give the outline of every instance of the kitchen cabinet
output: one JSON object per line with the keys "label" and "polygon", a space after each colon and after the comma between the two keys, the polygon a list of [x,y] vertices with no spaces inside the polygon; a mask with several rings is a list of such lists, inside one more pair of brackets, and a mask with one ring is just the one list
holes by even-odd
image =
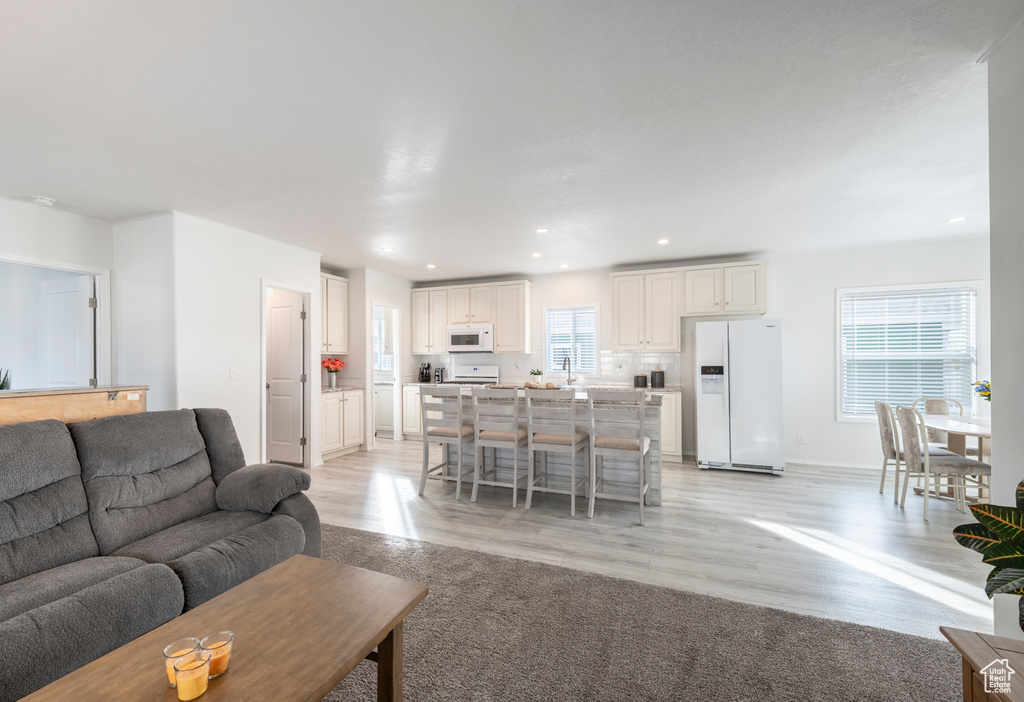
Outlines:
{"label": "kitchen cabinet", "polygon": [[350,452],[363,443],[363,401],[364,395],[363,390],[348,390],[340,392],[328,392],[322,394],[322,433],[323,437],[322,452],[325,456],[340,451]]}
{"label": "kitchen cabinet", "polygon": [[525,280],[520,282],[496,284],[495,289],[495,329],[494,352],[510,354],[531,354],[530,331],[531,284]]}
{"label": "kitchen cabinet", "polygon": [[682,400],[680,392],[667,392],[663,393],[651,393],[661,397],[662,401],[661,414],[661,451],[663,460],[669,458],[682,461],[682,437],[681,406]]}
{"label": "kitchen cabinet", "polygon": [[684,269],[684,293],[683,316],[746,314],[763,314],[767,312],[766,293],[766,264],[762,262],[746,262],[710,267]]}
{"label": "kitchen cabinet", "polygon": [[325,274],[321,274],[321,340],[321,354],[348,354],[348,280],[340,277]]}
{"label": "kitchen cabinet", "polygon": [[679,351],[679,272],[672,270],[645,273],[613,274],[613,344],[613,351]]}
{"label": "kitchen cabinet", "polygon": [[418,436],[422,435],[420,395],[420,386],[410,384],[403,386],[402,409],[402,430],[403,434],[408,435]]}
{"label": "kitchen cabinet", "polygon": [[474,286],[470,288],[470,309],[469,322],[474,323],[480,323],[493,322],[493,313],[492,308],[495,291],[495,286]]}
{"label": "kitchen cabinet", "polygon": [[411,337],[413,354],[441,354],[447,352],[448,296],[448,289],[424,289],[411,291]]}
{"label": "kitchen cabinet", "polygon": [[374,389],[374,435],[393,437],[394,433],[394,386],[390,384],[375,384]]}

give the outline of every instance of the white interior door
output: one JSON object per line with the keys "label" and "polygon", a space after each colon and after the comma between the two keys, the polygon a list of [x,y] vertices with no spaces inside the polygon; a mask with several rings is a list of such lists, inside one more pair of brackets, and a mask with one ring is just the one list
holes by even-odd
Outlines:
{"label": "white interior door", "polygon": [[266,372],[268,396],[267,401],[267,459],[272,461],[302,464],[304,459],[303,432],[304,420],[303,415],[304,365],[303,294],[277,289],[269,289],[267,300],[267,339]]}
{"label": "white interior door", "polygon": [[94,278],[90,275],[73,275],[44,281],[39,284],[41,314],[38,321],[39,347],[43,351],[39,371],[39,377],[44,387],[87,387],[95,376],[95,341],[95,310],[89,304],[94,295]]}

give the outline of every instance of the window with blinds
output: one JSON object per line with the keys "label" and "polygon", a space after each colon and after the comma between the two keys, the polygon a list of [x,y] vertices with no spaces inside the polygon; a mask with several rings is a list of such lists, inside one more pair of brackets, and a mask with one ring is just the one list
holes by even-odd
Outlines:
{"label": "window with blinds", "polygon": [[547,308],[546,313],[546,372],[562,372],[565,357],[571,358],[573,372],[586,373],[597,373],[597,311],[595,307],[573,307],[571,308]]}
{"label": "window with blinds", "polygon": [[372,329],[373,331],[373,362],[375,371],[388,371],[392,370],[393,364],[393,356],[390,352],[390,339],[388,339],[386,318],[382,315],[376,315],[373,319]]}
{"label": "window with blinds", "polygon": [[971,284],[911,289],[881,289],[869,291],[840,291],[840,415],[844,417],[875,416],[874,401],[882,400],[895,405],[910,405],[920,397],[952,398],[962,403],[965,414],[971,414],[977,357],[976,287]]}

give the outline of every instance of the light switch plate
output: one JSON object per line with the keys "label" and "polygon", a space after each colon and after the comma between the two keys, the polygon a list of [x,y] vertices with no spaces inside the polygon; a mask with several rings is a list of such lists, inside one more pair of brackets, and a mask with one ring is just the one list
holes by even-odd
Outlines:
{"label": "light switch plate", "polygon": [[239,367],[235,366],[230,366],[229,373],[229,379],[237,379],[239,376]]}

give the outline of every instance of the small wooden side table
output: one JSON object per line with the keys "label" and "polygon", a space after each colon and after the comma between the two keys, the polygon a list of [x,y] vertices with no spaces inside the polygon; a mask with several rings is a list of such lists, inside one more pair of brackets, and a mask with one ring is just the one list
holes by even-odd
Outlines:
{"label": "small wooden side table", "polygon": [[[963,657],[963,702],[1024,702],[1024,641],[948,627],[940,627],[940,631],[952,644]],[[1001,682],[1008,679],[1009,691],[989,691],[999,688]],[[1005,670],[1007,666],[1015,672],[1009,675]],[[986,682],[990,685],[987,691]]]}

